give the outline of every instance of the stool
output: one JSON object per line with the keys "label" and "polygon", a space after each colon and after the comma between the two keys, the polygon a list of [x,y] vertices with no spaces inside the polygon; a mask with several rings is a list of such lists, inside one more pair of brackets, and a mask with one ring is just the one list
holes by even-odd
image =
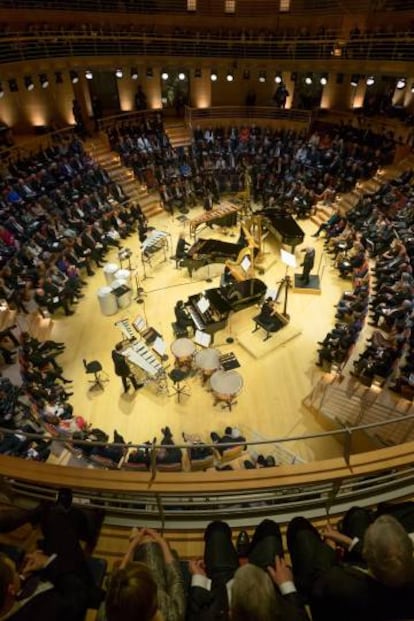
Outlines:
{"label": "stool", "polygon": [[177,322],[174,322],[171,324],[174,335],[177,339],[180,338],[188,338],[188,329],[185,327],[179,326]]}
{"label": "stool", "polygon": [[190,393],[186,391],[187,386],[182,384],[183,380],[188,376],[188,372],[185,371],[179,368],[175,368],[169,373],[169,377],[173,383],[173,387],[174,392],[177,396],[177,401],[180,402],[181,395],[190,396]]}

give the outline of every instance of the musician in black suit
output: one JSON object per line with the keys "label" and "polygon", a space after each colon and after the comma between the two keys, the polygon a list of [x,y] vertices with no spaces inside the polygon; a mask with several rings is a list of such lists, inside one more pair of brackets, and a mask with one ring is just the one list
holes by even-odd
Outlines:
{"label": "musician in black suit", "polygon": [[127,361],[125,357],[121,352],[122,348],[122,343],[117,343],[114,350],[112,352],[112,359],[114,364],[114,368],[116,375],[121,377],[122,382],[125,394],[129,390],[129,386],[128,379],[130,380],[135,391],[143,386],[139,384],[130,369]]}
{"label": "musician in black suit", "polygon": [[175,257],[176,263],[176,267],[178,268],[182,259],[186,258],[187,254],[186,249],[190,247],[190,244],[185,240],[185,236],[184,233],[180,233],[179,236],[176,247]]}
{"label": "musician in black suit", "polygon": [[305,284],[309,284],[309,279],[312,268],[313,270],[315,259],[315,249],[311,247],[307,247],[305,251],[305,255],[303,261],[301,265],[303,267],[303,271],[300,280]]}
{"label": "musician in black suit", "polygon": [[185,329],[189,327],[193,327],[193,322],[186,309],[185,308],[183,301],[179,300],[176,304],[174,310],[176,321],[179,328]]}

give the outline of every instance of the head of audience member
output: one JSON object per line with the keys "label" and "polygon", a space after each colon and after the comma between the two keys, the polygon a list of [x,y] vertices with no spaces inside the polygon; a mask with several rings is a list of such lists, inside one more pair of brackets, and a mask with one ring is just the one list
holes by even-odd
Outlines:
{"label": "head of audience member", "polygon": [[373,576],[382,583],[391,587],[400,587],[414,580],[413,543],[402,525],[392,516],[385,515],[378,518],[366,531],[364,539],[363,554],[369,569]]}
{"label": "head of audience member", "polygon": [[0,616],[3,617],[13,606],[17,595],[20,589],[20,579],[14,563],[9,557],[2,553],[0,555]]}
{"label": "head of audience member", "polygon": [[280,618],[280,605],[278,601],[273,583],[269,575],[265,573],[262,569],[252,564],[246,564],[236,570],[232,587],[231,596],[230,617],[232,621],[275,621]]}
{"label": "head of audience member", "polygon": [[157,594],[157,586],[148,567],[141,563],[129,563],[126,567],[115,572],[112,577],[107,591],[106,600],[106,617],[107,621],[136,621],[138,618],[141,621],[161,621],[161,616],[158,609]]}

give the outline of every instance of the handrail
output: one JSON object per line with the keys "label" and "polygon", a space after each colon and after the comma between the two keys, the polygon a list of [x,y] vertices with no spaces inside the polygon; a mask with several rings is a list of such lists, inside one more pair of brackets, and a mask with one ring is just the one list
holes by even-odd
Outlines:
{"label": "handrail", "polygon": [[258,38],[247,39],[239,35],[233,38],[226,38],[223,34],[201,33],[180,34],[156,32],[126,32],[122,31],[100,32],[71,31],[60,30],[34,33],[20,31],[6,34],[0,37],[0,63],[9,63],[18,61],[51,58],[118,55],[136,57],[144,54],[146,58],[159,56],[195,58],[236,58],[240,60],[259,59],[270,62],[277,60],[321,60],[325,63],[350,61],[371,60],[375,61],[387,59],[406,63],[414,59],[414,36],[410,33],[402,34],[398,33],[391,37],[378,37],[369,34],[350,39],[343,38],[335,34],[321,38],[315,37],[286,36],[266,38],[258,34]]}

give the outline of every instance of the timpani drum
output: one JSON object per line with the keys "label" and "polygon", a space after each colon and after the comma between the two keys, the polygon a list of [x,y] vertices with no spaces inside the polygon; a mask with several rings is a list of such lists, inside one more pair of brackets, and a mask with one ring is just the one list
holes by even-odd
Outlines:
{"label": "timpani drum", "polygon": [[180,367],[192,367],[193,357],[196,349],[195,345],[191,339],[185,338],[179,338],[174,341],[171,345],[171,351],[175,358],[176,365]]}
{"label": "timpani drum", "polygon": [[228,407],[230,411],[236,402],[235,399],[242,389],[243,385],[243,379],[237,371],[233,370],[228,371],[220,370],[216,370],[212,375],[210,379],[210,385],[215,397],[214,405],[220,402],[224,402],[224,407]]}
{"label": "timpani drum", "polygon": [[195,356],[195,366],[200,370],[202,374],[203,384],[216,370],[220,368],[220,354],[218,350],[211,348],[207,348],[197,352]]}

